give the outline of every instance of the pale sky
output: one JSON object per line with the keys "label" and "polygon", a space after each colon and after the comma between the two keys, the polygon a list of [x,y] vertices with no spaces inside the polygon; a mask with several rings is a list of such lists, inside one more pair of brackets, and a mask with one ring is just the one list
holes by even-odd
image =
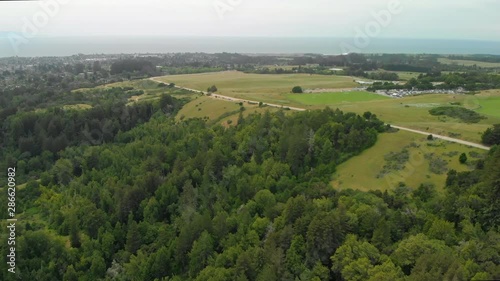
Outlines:
{"label": "pale sky", "polygon": [[[136,0],[47,0],[42,2],[68,2],[60,5],[59,10],[50,16],[47,24],[38,24],[38,36],[181,36],[306,37],[356,37],[356,29],[363,29],[375,20],[373,14],[386,9],[389,2],[398,1],[401,7],[400,13],[392,14],[390,22],[375,36],[382,38],[415,38],[468,39],[500,41],[500,0]],[[0,33],[9,32],[22,32],[26,27],[26,21],[33,23],[37,14],[42,20],[44,11],[39,2],[0,2]]]}

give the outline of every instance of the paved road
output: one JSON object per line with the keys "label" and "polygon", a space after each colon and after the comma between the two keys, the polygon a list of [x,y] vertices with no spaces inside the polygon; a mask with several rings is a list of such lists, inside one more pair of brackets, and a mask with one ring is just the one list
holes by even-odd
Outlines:
{"label": "paved road", "polygon": [[[436,138],[473,147],[485,150],[490,150],[490,148],[486,146],[479,144],[471,142],[449,137],[445,136],[432,134],[434,138]],[[209,97],[235,102],[259,103],[260,102],[248,100],[235,98],[231,97],[212,93]],[[428,136],[430,134],[429,132],[421,131],[399,126],[391,125],[391,127],[401,130],[407,131],[419,134]],[[303,108],[291,107],[280,105],[267,103],[263,103],[264,105],[272,107],[281,108],[289,108],[290,110],[301,111],[307,111]],[[204,94],[205,96],[207,93],[199,90],[182,87],[176,85],[176,88],[183,89]],[[163,81],[156,80],[161,77],[152,77],[151,80],[155,82],[169,84]]]}

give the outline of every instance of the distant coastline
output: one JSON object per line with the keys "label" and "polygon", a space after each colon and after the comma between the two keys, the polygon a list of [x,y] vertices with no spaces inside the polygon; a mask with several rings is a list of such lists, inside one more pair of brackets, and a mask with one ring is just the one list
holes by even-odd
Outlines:
{"label": "distant coastline", "polygon": [[[81,53],[86,54],[154,53],[202,52],[207,53],[219,53],[224,52],[254,54],[297,54],[312,53],[330,55],[340,54],[346,52],[341,46],[346,44],[353,45],[354,38],[282,38],[242,37],[131,37],[54,37],[36,38],[30,39],[28,43],[22,45],[17,54],[4,33],[0,37],[0,57],[21,56],[25,57],[36,56],[68,56]],[[372,53],[441,54],[481,54],[500,55],[500,41],[449,40],[429,39],[407,39],[375,38],[364,48],[360,48],[360,53]]]}

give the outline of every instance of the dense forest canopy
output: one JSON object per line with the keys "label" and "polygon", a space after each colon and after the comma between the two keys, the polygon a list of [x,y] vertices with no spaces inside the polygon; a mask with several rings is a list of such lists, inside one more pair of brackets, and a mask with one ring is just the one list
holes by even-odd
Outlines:
{"label": "dense forest canopy", "polygon": [[372,114],[359,115],[327,109],[286,115],[282,111],[240,118],[236,126],[225,128],[219,125],[211,126],[199,118],[178,122],[159,111],[146,123],[116,135],[113,142],[97,146],[75,146],[66,148],[52,167],[38,181],[30,181],[18,196],[23,202],[19,204],[25,213],[37,212],[40,217],[25,217],[19,231],[19,280],[352,280],[399,280],[488,279],[500,277],[500,248],[498,194],[500,150],[495,148],[477,171],[466,173],[450,172],[445,191],[439,194],[434,186],[409,187],[402,183],[392,192],[335,191],[328,185],[329,177],[337,165],[374,144],[378,134],[387,128]]}
{"label": "dense forest canopy", "polygon": [[[222,126],[199,118],[176,121],[174,117],[186,101],[172,97],[179,91],[165,84],[155,87],[161,94],[158,98],[129,104],[129,98],[141,94],[132,87],[96,88],[74,91],[82,86],[93,87],[115,79],[119,81],[142,70],[122,64],[123,73],[111,74],[112,63],[132,58],[118,56],[109,61],[85,63],[85,55],[65,59],[41,59],[41,65],[24,58],[3,60],[22,65],[23,69],[3,70],[1,78],[1,170],[15,166],[17,171],[17,280],[196,280],[200,281],[267,280],[500,280],[500,149],[494,146],[485,160],[479,160],[474,171],[465,172],[449,171],[445,187],[426,184],[414,186],[401,182],[391,190],[365,192],[348,189],[336,190],[328,183],[337,166],[373,146],[382,132],[391,131],[376,115],[366,112],[363,116],[329,108],[290,114],[284,110],[239,117],[233,126]],[[152,65],[178,71],[214,70],[225,64],[257,64],[280,63],[279,58],[228,54],[178,54],[140,59]],[[352,71],[364,71],[380,65],[413,65],[419,67],[426,61],[438,64],[435,56],[375,55],[351,54],[345,57],[310,55],[295,59],[294,63],[317,63],[325,67],[342,63],[353,66]],[[430,72],[408,82],[426,84],[444,79],[447,85],[461,85],[469,80],[480,86],[486,81],[498,83],[493,76],[479,72],[465,74]],[[490,145],[499,144],[499,125],[484,132],[483,141]],[[470,113],[447,108],[435,113],[474,118]],[[3,262],[0,280],[13,280]],[[91,108],[77,110],[63,106],[87,103]],[[7,206],[7,196],[0,196],[0,205]],[[7,243],[0,243],[1,252],[7,253]],[[1,211],[0,217],[5,223],[7,214]],[[396,78],[390,74],[383,74],[386,79]]]}

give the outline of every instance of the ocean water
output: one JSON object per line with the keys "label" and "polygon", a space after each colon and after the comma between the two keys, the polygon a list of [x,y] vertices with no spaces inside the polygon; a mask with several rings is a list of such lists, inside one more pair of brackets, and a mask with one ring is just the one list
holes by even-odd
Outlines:
{"label": "ocean water", "polygon": [[447,54],[489,54],[500,55],[500,41],[445,40],[427,39],[405,39],[373,38],[361,45],[356,43],[355,38],[276,38],[194,37],[157,38],[147,37],[77,37],[35,38],[24,41],[17,41],[17,48],[5,34],[0,34],[0,57],[21,56],[67,56],[77,54],[103,54],[194,52],[218,53],[220,52],[274,54],[299,54],[306,53],[329,54],[341,54],[347,52],[374,53]]}

